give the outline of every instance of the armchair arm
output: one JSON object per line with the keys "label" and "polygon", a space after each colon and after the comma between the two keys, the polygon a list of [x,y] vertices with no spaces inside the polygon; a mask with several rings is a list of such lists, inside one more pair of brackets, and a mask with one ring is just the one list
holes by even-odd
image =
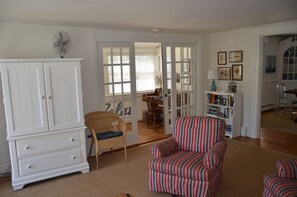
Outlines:
{"label": "armchair arm", "polygon": [[179,149],[178,146],[177,142],[175,141],[174,137],[171,137],[167,139],[163,141],[162,141],[159,143],[152,146],[150,152],[154,157],[155,158],[163,158]]}
{"label": "armchair arm", "polygon": [[217,143],[212,147],[211,148],[205,155],[203,161],[203,163],[205,167],[209,167],[211,168],[217,165],[222,161],[224,160],[224,156],[227,149],[227,141],[225,138]]}
{"label": "armchair arm", "polygon": [[283,160],[281,161],[277,161],[276,164],[277,175],[281,178],[288,179],[297,179],[297,160]]}

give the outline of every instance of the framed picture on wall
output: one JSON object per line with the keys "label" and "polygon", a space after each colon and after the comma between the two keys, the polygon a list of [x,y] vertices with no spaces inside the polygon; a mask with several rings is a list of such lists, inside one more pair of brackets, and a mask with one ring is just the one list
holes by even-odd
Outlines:
{"label": "framed picture on wall", "polygon": [[243,51],[241,50],[239,51],[230,51],[229,54],[229,61],[230,63],[234,63],[243,62]]}
{"label": "framed picture on wall", "polygon": [[219,67],[217,68],[218,72],[218,80],[231,80],[231,67]]}
{"label": "framed picture on wall", "polygon": [[232,80],[238,81],[242,81],[243,74],[242,71],[242,64],[236,64],[232,65]]}
{"label": "framed picture on wall", "polygon": [[227,63],[227,52],[225,51],[221,51],[217,53],[217,61],[218,65],[226,65]]}

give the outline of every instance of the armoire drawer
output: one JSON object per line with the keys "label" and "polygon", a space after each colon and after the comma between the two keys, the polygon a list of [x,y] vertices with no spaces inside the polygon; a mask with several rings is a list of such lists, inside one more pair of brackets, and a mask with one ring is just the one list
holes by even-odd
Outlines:
{"label": "armoire drawer", "polygon": [[82,158],[80,149],[76,149],[76,150],[67,151],[55,153],[26,159],[23,159],[19,160],[19,169],[20,175],[21,177],[29,175],[47,171],[56,169],[60,169],[64,167],[66,167],[77,164],[82,163]]}
{"label": "armoire drawer", "polygon": [[47,135],[16,140],[17,155],[18,157],[29,156],[38,154],[51,152],[77,146],[80,145],[80,136],[79,131],[70,131],[72,132],[59,133],[51,135]]}

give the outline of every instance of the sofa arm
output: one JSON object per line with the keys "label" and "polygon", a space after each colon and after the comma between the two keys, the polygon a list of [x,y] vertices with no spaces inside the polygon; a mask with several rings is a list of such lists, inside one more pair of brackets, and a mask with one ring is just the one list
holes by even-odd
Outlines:
{"label": "sofa arm", "polygon": [[227,149],[227,141],[225,138],[217,143],[212,147],[211,148],[205,155],[203,161],[203,163],[205,167],[209,167],[211,168],[217,165],[224,160],[224,156]]}
{"label": "sofa arm", "polygon": [[297,160],[283,160],[281,161],[277,161],[276,164],[277,175],[281,178],[288,179],[297,179]]}
{"label": "sofa arm", "polygon": [[171,137],[167,139],[160,142],[161,143],[156,144],[151,147],[150,152],[154,157],[155,158],[163,158],[179,149],[177,143],[173,137]]}

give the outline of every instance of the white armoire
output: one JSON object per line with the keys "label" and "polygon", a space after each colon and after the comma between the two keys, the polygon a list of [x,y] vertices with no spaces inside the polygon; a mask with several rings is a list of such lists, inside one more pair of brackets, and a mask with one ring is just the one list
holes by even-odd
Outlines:
{"label": "white armoire", "polygon": [[41,180],[78,171],[84,173],[89,171],[89,165],[86,158],[85,133],[82,93],[81,76],[81,59],[6,59],[0,61],[3,95],[3,99],[7,128],[7,138],[9,145],[12,173],[12,185],[15,190],[22,189],[24,185],[30,183]]}

